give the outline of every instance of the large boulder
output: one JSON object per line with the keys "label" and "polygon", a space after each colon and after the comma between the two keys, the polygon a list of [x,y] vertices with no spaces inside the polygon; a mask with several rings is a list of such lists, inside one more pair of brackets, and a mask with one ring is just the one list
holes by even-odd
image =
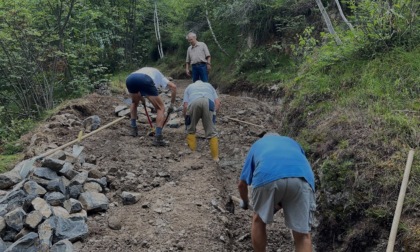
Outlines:
{"label": "large boulder", "polygon": [[64,184],[63,179],[64,178],[60,177],[49,181],[48,185],[47,186],[47,190],[51,192],[59,192],[63,194],[67,193],[66,192],[66,188]]}
{"label": "large boulder", "polygon": [[56,172],[60,171],[63,167],[65,163],[65,161],[59,159],[49,158],[45,158],[42,163],[42,166],[45,167],[46,167]]}
{"label": "large boulder", "polygon": [[51,218],[53,217],[46,219],[38,228],[38,232],[41,245],[44,247],[50,248],[52,244],[53,237],[53,233],[55,225]]}
{"label": "large boulder", "polygon": [[28,194],[39,195],[43,196],[47,192],[44,188],[34,181],[32,180],[28,180],[24,185],[24,191]]}
{"label": "large boulder", "polygon": [[73,213],[80,212],[82,210],[82,206],[80,202],[81,201],[79,201],[75,199],[69,198],[71,199],[66,200],[63,205],[66,210],[71,214]]}
{"label": "large boulder", "polygon": [[18,173],[22,179],[26,178],[31,171],[35,168],[33,165],[35,161],[35,159],[28,159],[22,161],[15,166],[12,171]]}
{"label": "large boulder", "polygon": [[79,174],[78,172],[74,170],[74,166],[71,163],[67,162],[63,165],[63,166],[61,170],[58,172],[59,174],[64,176],[68,179],[70,180],[74,178],[77,174]]}
{"label": "large boulder", "polygon": [[62,240],[56,243],[51,247],[50,252],[73,252],[73,245],[69,240],[65,239],[66,240]]}
{"label": "large boulder", "polygon": [[19,189],[20,190],[14,190],[8,193],[7,195],[0,199],[0,205],[6,205],[6,209],[7,209],[13,206],[22,206],[25,200],[27,195],[24,191]]}
{"label": "large boulder", "polygon": [[58,176],[56,172],[48,168],[42,167],[38,167],[40,168],[35,168],[33,174],[38,177],[50,180],[58,178]]}
{"label": "large boulder", "polygon": [[88,227],[85,221],[83,220],[75,220],[67,219],[55,216],[51,218],[54,223],[54,236],[53,241],[57,241],[67,239],[72,242],[85,239],[87,237],[88,233]]}
{"label": "large boulder", "polygon": [[41,222],[43,218],[43,216],[41,212],[37,210],[34,210],[26,216],[25,222],[25,226],[29,227],[30,228],[35,229]]}
{"label": "large boulder", "polygon": [[39,245],[40,243],[38,238],[38,234],[34,232],[30,232],[15,242],[3,252],[19,252],[23,251],[28,252],[35,252],[40,251],[39,249]]}
{"label": "large boulder", "polygon": [[49,218],[52,214],[51,208],[45,200],[41,198],[37,197],[31,202],[34,209],[39,211],[45,219]]}
{"label": "large boulder", "polygon": [[75,185],[67,187],[67,193],[69,198],[78,199],[80,195],[83,191],[83,185]]}
{"label": "large boulder", "polygon": [[70,186],[75,185],[83,185],[86,181],[88,177],[88,172],[84,171],[82,172],[81,172],[74,177],[70,182]]}
{"label": "large boulder", "polygon": [[20,182],[22,179],[18,172],[12,170],[5,173],[0,174],[0,189],[8,189]]}
{"label": "large boulder", "polygon": [[109,201],[107,197],[103,194],[95,192],[84,192],[79,196],[79,200],[83,206],[86,211],[91,212],[106,211],[109,207]]}
{"label": "large boulder", "polygon": [[5,219],[7,226],[19,232],[23,227],[24,225],[24,221],[26,216],[26,212],[20,207],[18,208],[17,208],[5,215]]}
{"label": "large boulder", "polygon": [[62,206],[62,205],[66,199],[65,195],[59,192],[48,192],[44,197],[44,198],[47,202],[49,204],[52,206]]}

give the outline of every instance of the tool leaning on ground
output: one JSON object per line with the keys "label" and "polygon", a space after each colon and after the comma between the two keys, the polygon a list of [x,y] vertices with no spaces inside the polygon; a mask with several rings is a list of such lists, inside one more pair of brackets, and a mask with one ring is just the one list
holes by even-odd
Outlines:
{"label": "tool leaning on ground", "polygon": [[[235,203],[239,204],[240,205],[242,201],[241,199],[233,195],[229,195],[228,201],[225,206],[225,209],[229,212],[233,214],[234,214],[235,210]],[[253,211],[253,207],[249,202],[248,204],[248,209],[252,211]]]}
{"label": "tool leaning on ground", "polygon": [[143,106],[145,111],[146,116],[148,120],[149,124],[151,128],[151,130],[148,134],[148,136],[155,136],[155,128],[154,128],[149,115],[147,110],[146,103],[142,103]]}

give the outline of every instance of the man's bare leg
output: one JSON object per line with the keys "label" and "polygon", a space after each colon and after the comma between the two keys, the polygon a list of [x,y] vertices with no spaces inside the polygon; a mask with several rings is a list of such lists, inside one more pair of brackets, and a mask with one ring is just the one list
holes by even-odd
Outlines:
{"label": "man's bare leg", "polygon": [[266,251],[267,239],[266,229],[266,225],[256,212],[253,216],[252,229],[252,236],[251,234],[253,247],[255,252],[264,252]]}
{"label": "man's bare leg", "polygon": [[292,232],[294,240],[295,248],[295,252],[312,252],[312,245],[311,234],[309,233],[300,233],[293,231]]}
{"label": "man's bare leg", "polygon": [[156,125],[161,128],[163,127],[164,119],[165,119],[164,117],[165,107],[163,101],[160,97],[161,96],[148,96],[149,101],[150,101],[156,110],[157,112]]}
{"label": "man's bare leg", "polygon": [[130,94],[132,101],[131,105],[130,106],[130,113],[131,119],[133,119],[137,120],[137,108],[139,104],[140,98],[140,94],[138,93],[130,93]]}

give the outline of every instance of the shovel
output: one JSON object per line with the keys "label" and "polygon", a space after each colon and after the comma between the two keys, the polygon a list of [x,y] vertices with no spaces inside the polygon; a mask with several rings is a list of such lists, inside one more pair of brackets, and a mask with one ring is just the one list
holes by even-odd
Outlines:
{"label": "shovel", "polygon": [[[228,202],[225,205],[225,209],[231,213],[234,214],[235,208],[235,203],[240,204],[241,200],[241,199],[233,195],[230,195],[229,198]],[[252,211],[253,211],[253,208],[251,204],[248,204],[248,209]]]}
{"label": "shovel", "polygon": [[148,136],[154,136],[155,134],[155,128],[153,126],[147,110],[146,105],[147,104],[143,103],[143,108],[144,106],[145,111],[149,124],[151,128],[151,130],[148,134]]}

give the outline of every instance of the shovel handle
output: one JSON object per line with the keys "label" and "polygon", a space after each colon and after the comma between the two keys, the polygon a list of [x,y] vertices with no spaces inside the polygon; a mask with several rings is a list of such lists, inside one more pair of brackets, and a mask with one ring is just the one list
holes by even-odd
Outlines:
{"label": "shovel handle", "polygon": [[152,129],[153,129],[153,126],[147,110],[146,105],[147,104],[143,103],[143,108],[144,106],[145,111],[149,124]]}

